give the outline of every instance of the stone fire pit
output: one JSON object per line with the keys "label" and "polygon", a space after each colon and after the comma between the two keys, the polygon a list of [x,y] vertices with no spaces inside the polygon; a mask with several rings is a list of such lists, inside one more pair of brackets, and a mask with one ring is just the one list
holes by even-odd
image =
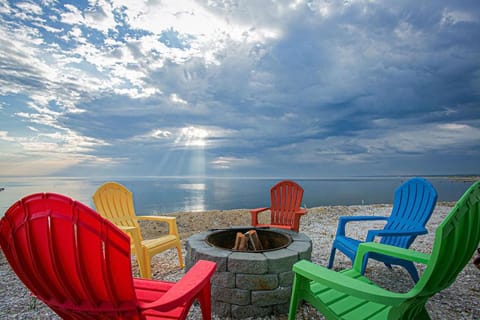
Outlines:
{"label": "stone fire pit", "polygon": [[[279,229],[242,227],[220,230],[214,230],[200,233],[189,237],[186,241],[186,264],[187,270],[200,259],[213,261],[217,263],[217,270],[212,279],[212,311],[220,317],[230,317],[236,319],[240,319],[254,316],[259,317],[288,313],[293,278],[292,265],[301,259],[311,260],[312,242],[305,234]],[[251,230],[256,231],[263,245],[262,250],[246,252],[233,250],[236,233],[246,233]]]}

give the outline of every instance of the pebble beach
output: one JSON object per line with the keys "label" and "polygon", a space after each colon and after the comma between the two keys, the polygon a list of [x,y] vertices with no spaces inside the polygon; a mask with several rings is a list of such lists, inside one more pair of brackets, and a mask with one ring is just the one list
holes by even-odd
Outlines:
{"label": "pebble beach", "polygon": [[[391,205],[360,205],[358,206],[332,206],[309,208],[308,214],[302,217],[300,231],[309,237],[313,242],[312,262],[325,266],[329,257],[331,246],[336,230],[338,217],[345,215],[370,215],[381,216],[390,215]],[[432,319],[480,319],[480,272],[470,261],[451,287],[433,296],[427,303],[427,309]],[[60,319],[40,301],[32,297],[10,268],[2,252],[0,258],[0,276],[2,283],[0,290],[0,315],[2,319]],[[177,217],[177,224],[183,244],[188,237],[196,233],[213,228],[224,228],[234,226],[248,226],[250,221],[249,209],[238,209],[236,210],[219,210],[200,212],[181,212],[164,214]],[[368,264],[366,275],[380,286],[399,292],[407,292],[414,284],[407,272],[398,266],[391,270],[373,260]],[[153,278],[177,282],[186,272],[179,269],[176,250],[169,250],[154,257],[152,264]],[[428,234],[417,238],[410,248],[430,254],[436,228],[453,206],[453,203],[437,203],[435,211],[427,224]],[[357,223],[347,230],[348,234],[359,239],[364,238],[368,229],[382,226],[369,223]],[[297,312],[296,319],[324,319],[322,315],[307,304],[303,304]],[[153,237],[166,231],[162,224],[142,223],[142,231],[145,238]],[[342,270],[351,266],[350,259],[337,252],[334,270]],[[201,319],[200,310],[195,304],[188,314],[188,319]],[[287,319],[287,315],[276,315],[262,318],[249,318],[261,320]],[[132,273],[138,277],[138,266],[132,258]],[[421,274],[423,266],[417,265]],[[212,319],[221,319],[214,314]]]}

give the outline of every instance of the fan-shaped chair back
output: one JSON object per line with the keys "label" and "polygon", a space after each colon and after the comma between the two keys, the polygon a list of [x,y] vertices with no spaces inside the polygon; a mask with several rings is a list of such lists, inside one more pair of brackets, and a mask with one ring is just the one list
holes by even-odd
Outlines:
{"label": "fan-shaped chair back", "polygon": [[136,304],[136,297],[132,280],[130,254],[130,244],[128,236],[88,207],[61,195],[49,193],[39,193],[25,197],[10,207],[0,222],[0,236],[1,246],[9,263],[18,276],[31,291],[62,317],[84,319],[87,315],[113,318],[118,315],[126,317],[137,315]]}

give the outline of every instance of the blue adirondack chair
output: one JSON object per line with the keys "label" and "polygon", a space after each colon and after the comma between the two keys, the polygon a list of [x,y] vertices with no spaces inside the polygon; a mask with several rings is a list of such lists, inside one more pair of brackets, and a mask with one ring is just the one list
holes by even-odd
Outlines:
{"label": "blue adirondack chair", "polygon": [[[428,232],[425,226],[435,207],[437,199],[437,193],[433,186],[425,179],[417,177],[406,181],[395,191],[393,207],[390,216],[386,217],[372,216],[348,216],[340,217],[328,264],[328,268],[332,268],[336,251],[338,249],[354,262],[359,244],[363,242],[370,242],[374,241],[375,237],[381,237],[380,243],[391,245],[403,248],[408,248],[418,235],[426,234]],[[387,221],[382,230],[369,230],[366,237],[365,241],[351,238],[346,235],[346,227],[347,223],[355,221],[373,221],[376,220],[382,220]],[[389,256],[376,253],[368,253],[365,257],[362,265],[361,272],[363,275],[369,258],[384,262],[387,267],[391,268],[392,265],[399,265],[405,267],[415,282],[419,280],[418,272],[412,262]]]}

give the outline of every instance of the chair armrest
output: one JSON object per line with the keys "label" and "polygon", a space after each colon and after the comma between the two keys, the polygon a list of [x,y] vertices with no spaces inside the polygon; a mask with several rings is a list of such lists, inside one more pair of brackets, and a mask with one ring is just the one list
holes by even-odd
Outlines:
{"label": "chair armrest", "polygon": [[126,226],[115,225],[116,227],[125,232],[130,234],[132,232],[138,228],[134,227]]}
{"label": "chair armrest", "polygon": [[176,217],[166,216],[137,216],[135,217],[139,220],[148,220],[160,222],[166,222],[168,223],[172,221],[176,222]]}
{"label": "chair armrest", "polygon": [[251,218],[251,222],[252,226],[254,226],[258,225],[258,214],[261,212],[266,211],[271,209],[268,207],[262,207],[264,208],[259,208],[250,210]]}
{"label": "chair armrest", "polygon": [[389,217],[383,216],[343,216],[339,217],[340,222],[341,221],[345,221],[345,223],[355,221],[363,221],[382,220],[388,220]]}
{"label": "chair armrest", "polygon": [[150,221],[159,222],[168,224],[169,234],[178,236],[178,233],[176,221],[176,217],[166,216],[136,216],[137,220]]}
{"label": "chair armrest", "polygon": [[270,207],[264,207],[262,208],[251,209],[250,212],[250,213],[254,214],[258,214],[259,213],[270,209]]}
{"label": "chair armrest", "polygon": [[294,213],[293,222],[292,220],[293,224],[291,227],[292,230],[296,232],[299,232],[300,224],[300,219],[303,215],[307,213],[307,210],[304,208],[298,208]]}
{"label": "chair armrest", "polygon": [[301,208],[297,209],[294,213],[295,215],[300,216],[306,214],[308,212],[307,209],[303,208]]}
{"label": "chair armrest", "polygon": [[136,254],[136,253],[141,251],[142,246],[141,242],[141,233],[140,229],[136,227],[126,226],[117,226],[118,228],[129,235],[130,239],[133,243],[132,254]]}
{"label": "chair armrest", "polygon": [[345,230],[347,223],[351,222],[366,221],[379,221],[383,220],[384,221],[388,220],[388,217],[382,216],[340,216],[338,222],[337,233],[335,233],[339,236],[345,236]]}
{"label": "chair armrest", "polygon": [[365,243],[361,243],[358,247],[356,255],[353,266],[353,269],[359,271],[362,267],[363,258],[367,253],[372,252],[387,255],[398,258],[410,261],[424,264],[428,264],[430,260],[430,255],[428,254],[412,250],[412,249],[399,248],[399,247],[372,242]]}
{"label": "chair armrest", "polygon": [[403,302],[409,297],[409,293],[402,293],[392,292],[377,286],[365,282],[357,278],[353,278],[345,274],[328,269],[305,260],[302,260],[294,264],[293,269],[295,273],[312,281],[317,282],[337,291],[366,300],[391,306],[398,305]]}
{"label": "chair armrest", "polygon": [[150,303],[145,303],[139,302],[138,307],[143,310],[150,309],[156,309],[160,311],[169,310],[183,304],[184,303],[193,300],[202,290],[207,284],[210,285],[211,278],[216,269],[216,263],[214,262],[203,260],[199,260],[192,268],[159,299]]}
{"label": "chair armrest", "polygon": [[423,228],[424,227],[420,227],[418,228],[407,230],[369,230],[365,241],[370,242],[374,241],[374,238],[378,236],[416,236],[426,234],[428,233],[427,229]]}

